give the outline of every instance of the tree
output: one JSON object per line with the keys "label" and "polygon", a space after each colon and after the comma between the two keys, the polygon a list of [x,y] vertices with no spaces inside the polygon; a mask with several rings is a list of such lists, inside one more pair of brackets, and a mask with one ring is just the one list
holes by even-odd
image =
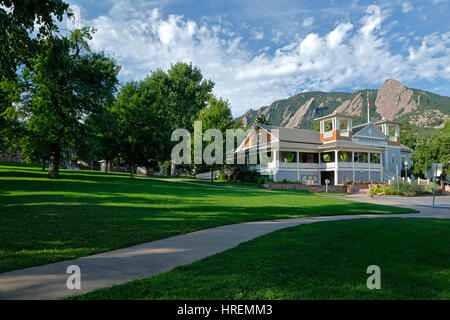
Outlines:
{"label": "tree", "polygon": [[120,150],[120,132],[118,120],[113,111],[113,104],[102,107],[104,108],[97,114],[93,114],[86,118],[85,122],[88,128],[89,135],[86,139],[76,140],[80,143],[75,147],[78,152],[78,157],[85,160],[88,162],[92,162],[96,160],[106,160],[105,173],[107,173],[112,162],[118,157]]}
{"label": "tree", "polygon": [[[11,92],[7,91],[11,88],[11,84],[15,85],[18,81],[17,70],[24,65],[29,65],[29,59],[37,55],[39,41],[58,29],[54,21],[55,16],[60,22],[68,8],[67,4],[60,0],[0,0],[0,116],[0,151],[4,151],[11,148],[17,140],[17,134],[20,133],[20,124],[17,118],[12,113],[7,111],[15,100],[11,98]],[[37,34],[32,35],[35,31],[35,25],[39,26]]]}
{"label": "tree", "polygon": [[[216,129],[220,131],[222,136],[221,136],[222,140],[225,134],[227,128],[228,130],[233,124],[233,120],[231,110],[228,102],[221,99],[217,99],[214,97],[210,97],[208,101],[208,105],[201,110],[198,115],[198,119],[202,124],[202,129],[203,133],[209,129]],[[209,166],[211,174],[211,183],[215,179],[213,175],[215,163],[207,164]],[[222,148],[222,154],[224,154],[223,149],[224,143],[221,139],[219,147]],[[203,146],[206,148],[211,144],[219,141],[213,141]],[[216,140],[219,137],[215,137]],[[214,149],[213,153],[216,151]],[[223,156],[221,160],[223,161]]]}
{"label": "tree", "polygon": [[255,124],[267,125],[271,125],[271,124],[266,118],[264,114],[260,114],[256,119],[254,123]]}
{"label": "tree", "polygon": [[431,168],[432,163],[443,163],[443,175],[446,176],[450,175],[450,120],[447,120],[443,128],[440,129],[430,137],[426,139],[422,139],[418,141],[415,150],[412,155],[412,159],[414,162],[414,173],[417,175],[422,175]]}
{"label": "tree", "polygon": [[58,37],[51,35],[40,43],[40,51],[37,57],[30,59],[30,65],[25,67],[22,73],[23,80],[22,87],[22,100],[18,111],[22,118],[27,119],[28,134],[34,137],[49,146],[50,151],[49,166],[49,178],[58,178],[62,152],[74,146],[74,141],[85,138],[87,127],[84,120],[90,115],[100,113],[104,105],[110,103],[114,98],[117,82],[117,75],[120,69],[114,61],[101,53],[91,53],[84,39],[89,39],[93,30],[85,28],[74,32],[68,37]]}
{"label": "tree", "polygon": [[[165,104],[171,106],[170,111],[170,122],[173,130],[178,129],[186,129],[192,131],[194,122],[197,117],[199,111],[205,107],[208,100],[212,95],[212,90],[214,86],[213,82],[209,80],[205,80],[199,68],[186,63],[178,62],[168,70],[168,83],[170,87]],[[171,175],[176,175],[176,167],[172,161],[171,168]]]}
{"label": "tree", "polygon": [[152,160],[163,160],[167,159],[170,152],[170,138],[171,128],[168,118],[168,112],[167,108],[161,107],[160,102],[161,97],[159,89],[161,75],[157,72],[143,80],[138,82],[129,82],[121,87],[120,91],[117,97],[117,104],[114,106],[113,111],[118,120],[120,135],[120,155],[126,161],[130,168],[130,178],[134,177],[136,165],[146,165]]}

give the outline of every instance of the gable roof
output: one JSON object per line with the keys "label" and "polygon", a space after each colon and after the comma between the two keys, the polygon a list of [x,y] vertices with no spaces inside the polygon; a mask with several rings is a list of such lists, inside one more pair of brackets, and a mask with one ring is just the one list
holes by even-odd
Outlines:
{"label": "gable roof", "polygon": [[[287,128],[275,126],[265,125],[258,124],[257,126],[263,129],[279,139],[280,141],[285,142],[292,142],[296,143],[301,142],[301,143],[321,145],[322,143],[320,140],[320,132],[311,130],[301,129]],[[278,135],[276,131],[276,130],[278,130]]]}
{"label": "gable roof", "polygon": [[[386,139],[386,135],[382,132],[379,129],[375,124],[371,123],[367,123],[352,127],[352,134],[353,136],[357,136],[361,134],[364,135],[366,129],[370,127],[370,128],[374,129],[375,132],[374,133],[381,139]],[[376,137],[374,136],[374,138],[378,138]],[[367,134],[369,135],[368,131]],[[372,135],[374,134],[369,134]]]}

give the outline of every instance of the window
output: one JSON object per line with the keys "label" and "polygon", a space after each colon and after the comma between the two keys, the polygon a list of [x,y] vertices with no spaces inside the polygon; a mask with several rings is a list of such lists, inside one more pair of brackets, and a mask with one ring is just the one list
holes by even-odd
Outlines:
{"label": "window", "polygon": [[368,161],[368,153],[364,152],[355,152],[354,155],[354,162],[357,163],[367,163]]}
{"label": "window", "polygon": [[395,136],[396,131],[396,127],[394,126],[389,126],[389,136]]}
{"label": "window", "polygon": [[401,158],[402,166],[404,167],[406,162],[406,158],[403,156]]}
{"label": "window", "polygon": [[392,165],[395,165],[395,155],[392,155],[391,158]]}
{"label": "window", "polygon": [[307,153],[301,152],[300,155],[300,162],[303,163],[318,163],[318,153]]}
{"label": "window", "polygon": [[332,131],[333,127],[332,124],[332,120],[327,120],[329,121],[324,121],[324,132],[327,132]]}

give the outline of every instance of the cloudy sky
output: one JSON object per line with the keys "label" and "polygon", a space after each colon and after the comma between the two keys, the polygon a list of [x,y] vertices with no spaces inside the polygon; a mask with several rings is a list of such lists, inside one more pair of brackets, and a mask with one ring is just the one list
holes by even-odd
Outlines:
{"label": "cloudy sky", "polygon": [[103,50],[117,59],[122,66],[120,78],[122,82],[141,79],[157,68],[168,69],[172,63],[179,61],[191,62],[199,67],[205,76],[215,82],[214,94],[230,101],[234,116],[242,115],[246,110],[263,106],[303,91],[352,91],[363,88],[379,88],[387,77],[400,80],[404,85],[450,96],[450,4],[448,0],[406,1],[359,1],[242,0],[210,1],[196,0],[168,0],[154,1],[132,0],[68,0],[74,11],[80,13],[78,21],[65,21],[62,26],[68,30],[76,25],[96,27],[97,31],[91,44],[94,50]]}

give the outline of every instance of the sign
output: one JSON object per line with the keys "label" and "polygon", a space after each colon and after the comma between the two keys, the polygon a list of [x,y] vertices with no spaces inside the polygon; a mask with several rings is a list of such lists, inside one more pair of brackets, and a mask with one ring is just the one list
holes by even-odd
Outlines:
{"label": "sign", "polygon": [[443,167],[442,163],[433,163],[431,168],[433,172],[433,175],[435,172],[437,178],[438,177],[442,174],[442,167]]}
{"label": "sign", "polygon": [[436,173],[436,177],[439,177],[442,173],[442,163],[432,163],[431,168],[425,172],[425,177],[430,179],[434,179]]}

